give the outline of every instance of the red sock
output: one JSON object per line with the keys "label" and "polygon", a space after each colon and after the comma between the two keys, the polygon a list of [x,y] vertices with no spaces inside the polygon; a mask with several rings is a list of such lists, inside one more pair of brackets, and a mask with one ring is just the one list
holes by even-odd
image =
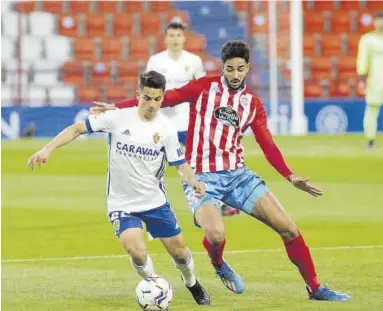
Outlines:
{"label": "red sock", "polygon": [[284,241],[285,247],[289,258],[293,264],[297,266],[304,280],[314,294],[316,292],[320,285],[318,281],[313,261],[311,256],[310,251],[303,238],[300,233],[296,238],[288,241]]}
{"label": "red sock", "polygon": [[205,248],[206,249],[211,260],[212,264],[221,265],[222,265],[224,261],[223,258],[223,253],[226,241],[225,239],[220,245],[216,246],[212,245],[205,236],[203,239],[202,243]]}

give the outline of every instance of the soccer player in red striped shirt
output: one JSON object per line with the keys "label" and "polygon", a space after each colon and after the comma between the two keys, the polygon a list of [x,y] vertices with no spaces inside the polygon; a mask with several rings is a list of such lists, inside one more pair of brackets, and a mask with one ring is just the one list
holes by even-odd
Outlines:
{"label": "soccer player in red striped shirt", "polygon": [[[248,128],[252,129],[256,140],[270,164],[287,180],[297,188],[314,196],[319,196],[323,194],[321,190],[310,184],[308,179],[295,175],[288,167],[280,151],[274,142],[267,126],[267,119],[262,101],[244,82],[249,69],[249,49],[245,42],[237,41],[228,41],[222,49],[221,54],[223,66],[223,76],[207,77],[192,81],[180,88],[166,91],[162,107],[170,107],[185,102],[190,102],[190,117],[186,147],[186,157],[191,167],[195,170],[199,180],[206,183],[206,194],[203,198],[196,196],[192,188],[185,184],[184,189],[190,208],[193,212],[196,225],[201,227],[204,231],[203,245],[206,249],[217,274],[227,288],[236,293],[242,293],[245,287],[241,277],[230,268],[224,259],[225,235],[223,221],[216,207],[218,200],[238,209],[263,222],[279,234],[283,241],[288,257],[298,269],[306,284],[310,299],[341,301],[348,300],[350,296],[329,289],[319,283],[309,249],[296,225],[260,177],[245,166],[244,159],[244,149],[241,143],[242,136]],[[129,107],[137,104],[137,100],[129,100],[112,105],[97,103],[97,107],[93,108],[93,112],[111,109]]]}

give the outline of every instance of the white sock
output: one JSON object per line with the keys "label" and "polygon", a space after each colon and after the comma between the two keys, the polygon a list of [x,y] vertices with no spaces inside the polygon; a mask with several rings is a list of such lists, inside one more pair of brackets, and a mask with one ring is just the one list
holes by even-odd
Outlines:
{"label": "white sock", "polygon": [[142,278],[155,277],[157,276],[154,271],[153,264],[153,263],[150,256],[148,254],[146,262],[144,265],[136,265],[133,261],[131,257],[130,258],[130,262],[137,272]]}
{"label": "white sock", "polygon": [[174,261],[174,263],[177,269],[180,270],[184,284],[188,287],[191,287],[196,284],[196,278],[194,272],[194,267],[195,267],[193,259],[191,253],[191,252],[188,248],[188,255],[189,259],[188,259],[187,263],[183,264]]}

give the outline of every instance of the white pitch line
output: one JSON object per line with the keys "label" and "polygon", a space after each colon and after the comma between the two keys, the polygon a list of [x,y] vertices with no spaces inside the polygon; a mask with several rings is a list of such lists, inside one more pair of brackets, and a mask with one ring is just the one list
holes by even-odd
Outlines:
{"label": "white pitch line", "polygon": [[[121,258],[128,257],[128,255],[101,255],[97,256],[87,256],[65,257],[39,258],[19,259],[11,259],[1,260],[2,263],[17,263],[32,262],[55,261],[66,261],[77,260],[100,259],[106,259]],[[383,248],[383,245],[364,245],[360,246],[341,246],[325,247],[309,248],[312,250],[340,250],[363,249],[368,249]],[[283,251],[282,247],[281,249],[266,249],[244,250],[239,250],[225,251],[225,254],[250,253],[268,253],[279,252]],[[168,253],[151,253],[150,256],[155,256],[167,254]],[[193,252],[193,255],[199,255],[206,254],[206,252]]]}

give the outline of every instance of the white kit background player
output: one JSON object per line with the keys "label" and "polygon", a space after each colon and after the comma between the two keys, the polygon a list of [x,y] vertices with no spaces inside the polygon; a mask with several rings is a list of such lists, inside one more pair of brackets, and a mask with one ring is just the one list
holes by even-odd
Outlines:
{"label": "white kit background player", "polygon": [[[166,27],[165,34],[165,44],[167,49],[151,56],[147,64],[146,72],[153,70],[164,75],[166,79],[166,89],[180,88],[185,85],[190,81],[194,79],[198,79],[206,75],[201,58],[197,55],[184,50],[184,46],[186,41],[185,32],[185,27],[182,23],[172,22]],[[164,115],[176,128],[178,132],[178,138],[180,143],[185,146],[189,121],[189,103],[184,103],[173,107],[160,109],[160,113]],[[221,211],[224,216],[231,216],[236,215],[241,211],[221,203]]]}
{"label": "white kit background player", "polygon": [[153,71],[140,75],[138,96],[138,107],[125,109],[121,111],[111,111],[98,115],[93,115],[84,121],[69,126],[60,133],[39,151],[32,155],[28,161],[28,167],[32,169],[37,165],[45,164],[54,150],[70,142],[82,134],[101,131],[109,133],[110,137],[108,160],[107,193],[107,203],[109,219],[124,249],[129,253],[132,265],[140,276],[144,278],[156,276],[151,258],[147,254],[146,245],[144,239],[142,222],[146,223],[146,230],[151,237],[160,239],[165,248],[172,257],[176,268],[180,270],[183,281],[197,303],[204,305],[210,304],[210,297],[202,286],[196,279],[194,272],[194,263],[189,249],[185,246],[182,234],[176,218],[167,201],[164,180],[166,161],[171,166],[176,166],[179,174],[183,182],[193,187],[200,196],[205,194],[205,185],[197,180],[191,168],[186,162],[178,140],[176,131],[162,115],[156,116],[163,100],[166,83],[164,76]]}

